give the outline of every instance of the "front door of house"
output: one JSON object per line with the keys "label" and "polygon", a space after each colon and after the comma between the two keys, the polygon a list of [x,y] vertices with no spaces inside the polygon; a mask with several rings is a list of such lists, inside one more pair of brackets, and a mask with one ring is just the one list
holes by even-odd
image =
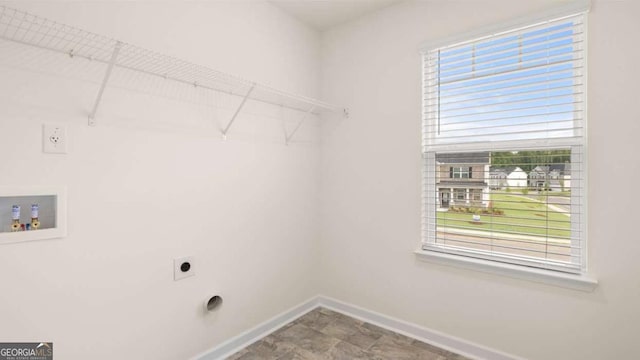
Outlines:
{"label": "front door of house", "polygon": [[450,203],[450,193],[447,191],[443,191],[439,194],[441,194],[441,207],[444,208],[448,208]]}

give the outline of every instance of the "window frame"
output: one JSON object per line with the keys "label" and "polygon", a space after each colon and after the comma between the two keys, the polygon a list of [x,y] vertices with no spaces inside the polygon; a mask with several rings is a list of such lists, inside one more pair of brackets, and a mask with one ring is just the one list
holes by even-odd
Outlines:
{"label": "window frame", "polygon": [[[586,178],[571,181],[571,188],[578,190],[571,193],[572,206],[579,206],[579,220],[571,223],[571,230],[580,232],[579,246],[584,248],[579,255],[579,267],[573,270],[564,268],[558,269],[547,266],[537,266],[536,261],[520,263],[516,261],[499,262],[494,256],[488,258],[469,253],[468,249],[459,253],[448,249],[444,251],[436,246],[432,246],[435,242],[435,223],[430,225],[425,214],[436,209],[425,209],[427,205],[424,194],[431,193],[438,197],[435,179],[428,179],[424,174],[428,167],[435,168],[435,151],[426,151],[427,143],[434,139],[424,138],[424,129],[422,133],[424,141],[422,153],[423,159],[423,220],[422,247],[415,252],[423,259],[435,257],[441,260],[454,256],[456,262],[486,262],[490,269],[495,266],[503,270],[507,268],[511,269],[530,270],[546,274],[576,277],[587,280],[578,287],[584,286],[592,290],[598,282],[586,277],[587,271],[587,261],[586,190],[587,182]],[[544,13],[474,32],[465,34],[422,46],[423,69],[425,69],[426,53],[431,49],[465,41],[475,41],[485,35],[508,31],[567,16],[582,15],[585,29],[588,27],[588,19],[589,1],[584,1],[553,11]],[[572,155],[572,167],[577,166],[576,170],[586,174],[587,157],[586,124],[582,136],[578,142],[570,142],[565,139],[543,139],[514,141],[513,146],[506,145],[504,140],[501,148],[490,148],[490,151],[534,150],[555,145],[559,148],[570,148]],[[443,152],[457,152],[487,150],[487,148],[479,148],[477,144],[461,144],[450,145],[450,150]],[[427,109],[426,101],[423,95],[423,130],[428,119],[424,114]],[[584,109],[584,117],[586,123],[587,113],[586,96],[585,94]],[[584,32],[585,43],[583,50],[587,55],[586,43],[588,30]],[[586,95],[586,70],[583,75]],[[423,72],[423,87],[427,85]],[[574,154],[579,154],[580,158],[574,160]],[[584,64],[586,69],[587,59],[585,55]],[[572,242],[572,254],[575,246]]]}

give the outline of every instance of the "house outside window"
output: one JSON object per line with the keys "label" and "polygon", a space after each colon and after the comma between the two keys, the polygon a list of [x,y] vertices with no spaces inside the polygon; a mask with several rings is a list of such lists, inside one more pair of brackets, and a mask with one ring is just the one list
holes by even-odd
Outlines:
{"label": "house outside window", "polygon": [[[455,154],[438,154],[436,161],[438,169],[436,179],[436,185],[437,191],[441,200],[438,205],[440,209],[447,209],[451,206],[466,207],[476,206],[479,207],[487,207],[489,204],[489,193],[488,182],[484,180],[485,174],[489,169],[490,152],[478,152],[477,153]],[[475,194],[476,200],[470,195]],[[441,201],[445,199],[448,201]]]}
{"label": "house outside window", "polygon": [[586,27],[583,12],[509,29],[429,47],[423,54],[424,83],[423,156],[424,161],[423,202],[423,250],[578,274],[585,272],[586,234],[584,203],[585,104],[586,100],[584,49]]}

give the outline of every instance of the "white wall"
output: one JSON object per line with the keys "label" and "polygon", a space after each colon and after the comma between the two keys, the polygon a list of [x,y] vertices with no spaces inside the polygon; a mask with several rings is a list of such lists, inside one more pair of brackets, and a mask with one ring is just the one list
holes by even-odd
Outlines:
{"label": "white wall", "polygon": [[589,259],[589,270],[601,283],[594,293],[587,293],[416,261],[413,253],[420,243],[420,176],[421,80],[419,47],[422,42],[454,35],[556,6],[553,1],[481,1],[413,1],[405,2],[323,34],[321,97],[328,101],[347,104],[352,115],[347,121],[323,123],[322,180],[322,268],[324,275],[320,293],[528,359],[628,359],[640,357],[636,338],[640,330],[640,286],[638,281],[640,244],[636,231],[638,194],[631,189],[623,195],[610,193],[611,174],[624,174],[628,180],[640,176],[636,157],[640,115],[637,109],[640,51],[634,42],[640,32],[640,4],[635,1],[595,1],[589,19]]}
{"label": "white wall", "polygon": [[[232,103],[217,99],[229,108],[221,111],[186,102],[206,96],[196,91],[166,84],[159,90],[149,86],[155,82],[119,74],[113,80],[137,88],[138,92],[108,87],[98,115],[98,126],[87,127],[87,115],[99,88],[96,82],[104,70],[64,57],[50,57],[0,41],[0,155],[0,186],[66,186],[68,190],[68,234],[67,238],[0,246],[0,341],[53,341],[56,359],[186,359],[218,344],[317,294],[314,275],[318,228],[317,205],[319,159],[313,120],[302,128],[295,144],[285,147],[278,111],[249,106],[231,130],[229,142],[222,142],[216,127],[227,122]],[[44,3],[25,2],[9,4],[21,9],[294,92],[317,97],[319,36],[269,4],[228,2],[86,2]],[[66,123],[70,137],[69,155],[50,155],[41,153],[41,125],[46,122]],[[195,255],[197,276],[173,282],[173,257]],[[216,293],[225,299],[222,307],[214,313],[203,315],[202,303]],[[51,75],[57,68],[65,76]]]}

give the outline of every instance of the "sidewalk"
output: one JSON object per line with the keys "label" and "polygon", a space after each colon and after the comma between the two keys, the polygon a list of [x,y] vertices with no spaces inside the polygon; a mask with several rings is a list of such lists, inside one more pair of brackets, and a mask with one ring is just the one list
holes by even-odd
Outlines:
{"label": "sidewalk", "polygon": [[552,243],[565,245],[569,245],[571,241],[570,239],[565,239],[546,237],[540,236],[524,235],[504,233],[487,231],[477,230],[462,229],[447,227],[438,227],[436,231],[460,235],[477,236],[481,236],[485,239],[488,235],[493,238],[504,240],[524,240],[545,243]]}
{"label": "sidewalk", "polygon": [[535,198],[522,195],[518,195],[509,193],[508,195],[510,196],[523,198],[529,200],[538,202],[545,205],[550,209],[556,212],[561,213],[565,215],[570,217],[571,216],[570,212],[564,209],[554,205],[550,204],[548,204]]}

